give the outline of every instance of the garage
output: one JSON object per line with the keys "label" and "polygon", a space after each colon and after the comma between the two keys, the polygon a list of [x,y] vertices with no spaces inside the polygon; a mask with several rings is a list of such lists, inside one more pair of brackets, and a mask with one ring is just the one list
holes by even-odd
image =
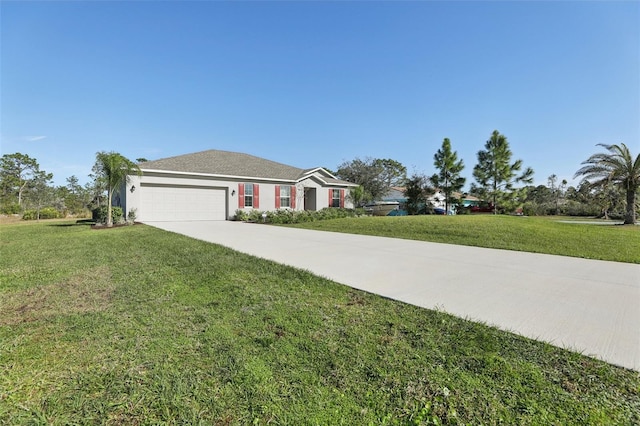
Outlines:
{"label": "garage", "polygon": [[146,222],[161,221],[197,221],[226,220],[227,202],[227,191],[223,188],[212,187],[147,184],[143,184],[141,189],[140,208],[138,212],[139,220]]}

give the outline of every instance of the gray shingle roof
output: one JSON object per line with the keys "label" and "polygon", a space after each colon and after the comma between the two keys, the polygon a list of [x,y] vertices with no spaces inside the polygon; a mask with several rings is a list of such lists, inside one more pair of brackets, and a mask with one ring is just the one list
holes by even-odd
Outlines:
{"label": "gray shingle roof", "polygon": [[[286,181],[295,181],[304,176],[306,172],[313,169],[302,169],[247,154],[217,150],[208,150],[200,152],[140,163],[139,167],[143,170],[156,170],[178,172],[234,176],[256,178],[276,179]],[[346,184],[347,182],[334,179],[326,179],[335,184]]]}
{"label": "gray shingle roof", "polygon": [[303,170],[298,168],[246,154],[216,150],[209,150],[200,152],[172,157],[142,163],[138,164],[142,170],[147,169],[179,172],[250,177],[289,180],[296,180]]}

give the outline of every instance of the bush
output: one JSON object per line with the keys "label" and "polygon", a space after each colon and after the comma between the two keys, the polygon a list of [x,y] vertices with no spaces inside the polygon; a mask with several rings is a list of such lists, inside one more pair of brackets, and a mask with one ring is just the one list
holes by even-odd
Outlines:
{"label": "bush", "polygon": [[127,216],[127,220],[131,222],[134,222],[137,216],[136,214],[137,210],[137,209],[134,208],[130,210]]}
{"label": "bush", "polygon": [[528,201],[523,204],[523,214],[527,216],[536,216],[555,215],[555,205],[551,205],[550,203],[539,203],[532,201]]}
{"label": "bush", "polygon": [[37,211],[35,210],[25,210],[22,216],[22,219],[25,220],[36,220],[37,218]]}
{"label": "bush", "polygon": [[295,211],[287,209],[282,209],[274,211],[270,211],[266,212],[266,218],[263,218],[263,212],[258,210],[252,210],[249,212],[242,210],[236,210],[235,216],[235,220],[240,221],[256,222],[261,223],[263,222],[275,224],[286,224],[307,222],[319,220],[325,220],[352,217],[364,215],[364,209],[325,208],[319,211]]}
{"label": "bush", "polygon": [[20,206],[16,203],[13,203],[9,204],[3,204],[0,208],[0,214],[12,215],[13,214],[19,214],[21,210]]}
{"label": "bush", "polygon": [[[52,207],[47,207],[42,209],[41,208],[39,215],[39,219],[53,219],[61,217],[60,213],[56,209]],[[38,210],[27,210],[23,213],[22,220],[38,220]]]}
{"label": "bush", "polygon": [[58,218],[63,216],[55,209],[56,208],[51,207],[47,207],[40,210],[40,219],[53,219]]}
{"label": "bush", "polygon": [[[101,207],[95,208],[92,212],[92,219],[97,223],[107,224],[108,206],[101,206]],[[121,223],[123,220],[123,212],[121,207],[112,207],[112,222],[115,224]]]}
{"label": "bush", "polygon": [[561,213],[566,215],[573,216],[598,216],[602,213],[598,206],[590,204],[586,204],[571,200],[569,200],[561,206]]}

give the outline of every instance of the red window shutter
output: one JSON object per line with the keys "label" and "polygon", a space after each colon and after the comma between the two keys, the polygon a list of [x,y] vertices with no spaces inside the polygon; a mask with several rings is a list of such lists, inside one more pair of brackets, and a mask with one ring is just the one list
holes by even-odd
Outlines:
{"label": "red window shutter", "polygon": [[340,207],[343,208],[345,208],[344,207],[345,190],[341,188],[340,192]]}
{"label": "red window shutter", "polygon": [[254,191],[253,198],[254,196],[253,203],[253,207],[256,209],[260,208],[259,207],[259,186],[258,184],[254,184],[253,187],[253,193]]}
{"label": "red window shutter", "polygon": [[295,210],[296,206],[296,188],[295,186],[291,186],[290,193],[290,206],[292,210]]}
{"label": "red window shutter", "polygon": [[244,195],[244,185],[243,183],[239,183],[238,186],[238,208],[243,208],[245,207],[244,202],[245,204]]}
{"label": "red window shutter", "polygon": [[328,191],[328,207],[333,207],[332,202],[333,204],[333,199],[332,194],[333,196],[333,191],[334,190],[330,189]]}
{"label": "red window shutter", "polygon": [[278,209],[280,208],[280,185],[276,185],[275,188],[275,208]]}

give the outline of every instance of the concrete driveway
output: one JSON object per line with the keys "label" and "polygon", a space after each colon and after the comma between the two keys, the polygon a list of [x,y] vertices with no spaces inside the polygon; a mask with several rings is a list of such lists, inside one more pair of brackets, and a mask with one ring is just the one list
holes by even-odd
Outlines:
{"label": "concrete driveway", "polygon": [[422,307],[442,310],[457,316],[487,323],[512,332],[596,357],[611,363],[640,371],[640,265],[443,244],[307,230],[234,222],[155,222],[151,226],[229,247],[238,251],[304,269],[349,286]]}

